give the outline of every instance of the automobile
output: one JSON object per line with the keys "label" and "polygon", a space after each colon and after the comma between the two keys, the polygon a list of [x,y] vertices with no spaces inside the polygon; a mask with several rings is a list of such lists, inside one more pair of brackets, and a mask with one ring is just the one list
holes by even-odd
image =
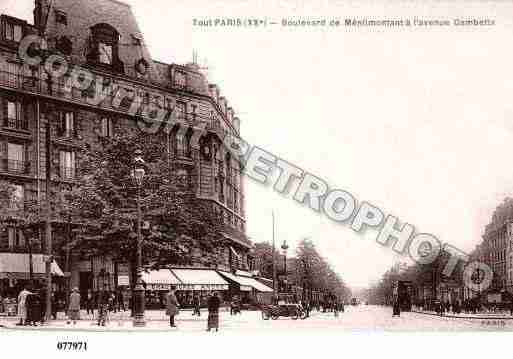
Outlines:
{"label": "automobile", "polygon": [[359,305],[359,300],[356,298],[352,298],[351,301],[351,305],[355,306],[358,305]]}
{"label": "automobile", "polygon": [[289,317],[294,320],[301,319],[306,319],[307,315],[306,311],[303,308],[300,304],[292,303],[287,304],[273,305],[264,306],[261,311],[262,315],[262,319],[267,320],[271,319],[276,320],[280,317]]}

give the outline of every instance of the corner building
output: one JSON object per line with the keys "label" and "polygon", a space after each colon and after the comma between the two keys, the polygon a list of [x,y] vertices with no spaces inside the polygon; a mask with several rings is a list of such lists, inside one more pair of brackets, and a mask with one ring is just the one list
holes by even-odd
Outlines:
{"label": "corner building", "polygon": [[[209,83],[196,64],[165,64],[152,59],[129,5],[113,0],[35,0],[34,24],[5,15],[1,15],[0,60],[0,180],[6,180],[16,186],[16,195],[27,205],[41,205],[45,198],[47,160],[51,163],[50,184],[53,189],[69,188],[75,184],[75,169],[80,158],[79,139],[94,143],[101,136],[113,136],[121,127],[136,126],[135,117],[128,112],[129,104],[113,105],[114,96],[108,96],[93,106],[88,99],[115,86],[146,103],[172,112],[183,122],[191,126],[206,125],[207,148],[196,148],[190,142],[191,131],[182,136],[183,130],[173,129],[167,138],[170,160],[178,171],[187,179],[198,201],[206,201],[223,220],[226,246],[216,253],[202,253],[198,247],[193,268],[178,268],[183,278],[173,272],[173,280],[162,280],[162,273],[148,273],[148,289],[165,290],[175,278],[180,290],[189,291],[235,288],[237,283],[219,280],[219,272],[237,273],[250,278],[252,268],[251,243],[245,234],[244,188],[240,165],[220,144],[227,133],[240,137],[240,122],[217,86]],[[79,253],[65,253],[64,246],[73,236],[64,223],[53,223],[53,239],[56,265],[70,280],[70,286],[78,286],[83,295],[89,290],[98,290],[100,286],[113,290],[126,285],[130,271],[127,264],[105,256],[88,258]],[[95,77],[96,86],[83,91],[65,86],[68,74],[56,79],[46,72],[43,65],[30,66],[22,62],[18,55],[18,45],[26,35],[37,34],[46,39],[48,53],[64,56],[70,67],[77,65],[91,72]],[[26,261],[28,242],[14,224],[0,235],[0,254],[9,255],[11,262]],[[14,272],[6,261],[0,268],[9,273],[0,274],[0,281],[4,291],[13,290],[27,274]],[[37,244],[31,243],[32,251],[44,252],[44,230]],[[45,138],[48,122],[51,130],[50,139]],[[200,278],[209,283],[195,283],[194,278]],[[51,158],[47,158],[47,146],[51,148]],[[213,278],[215,269],[218,277]]]}

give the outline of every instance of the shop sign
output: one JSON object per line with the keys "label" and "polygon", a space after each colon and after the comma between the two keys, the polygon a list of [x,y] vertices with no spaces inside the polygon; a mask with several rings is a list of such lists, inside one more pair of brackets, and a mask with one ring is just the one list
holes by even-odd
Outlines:
{"label": "shop sign", "polygon": [[220,285],[216,284],[206,285],[181,284],[147,284],[146,289],[149,290],[161,291],[168,290],[173,286],[179,291],[213,291],[228,290],[228,285]]}

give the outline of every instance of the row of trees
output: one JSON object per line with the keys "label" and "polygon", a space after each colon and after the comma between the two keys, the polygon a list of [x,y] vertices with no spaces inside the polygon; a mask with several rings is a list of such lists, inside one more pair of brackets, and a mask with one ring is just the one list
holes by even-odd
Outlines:
{"label": "row of trees", "polygon": [[[335,296],[340,299],[349,300],[351,296],[351,291],[342,278],[333,268],[330,264],[318,251],[314,243],[309,239],[303,239],[299,243],[294,254],[290,255],[286,258],[286,277],[285,274],[285,255],[281,253],[275,247],[274,257],[276,260],[276,271],[279,278],[279,282],[283,285],[283,279],[287,280],[286,285],[289,290],[294,287],[302,288],[304,295],[309,296],[314,291],[329,295]],[[269,278],[273,278],[273,248],[271,244],[267,242],[255,243],[254,255],[256,268],[263,277]]]}
{"label": "row of trees", "polygon": [[426,264],[409,264],[405,262],[397,262],[383,274],[380,280],[369,288],[368,295],[368,301],[373,304],[385,304],[389,305],[393,303],[394,293],[394,287],[398,281],[407,281],[412,283],[414,289],[418,290],[422,290],[426,289],[430,294],[431,299],[436,299],[439,295],[440,286],[447,285],[453,287],[463,288],[463,277],[464,263],[460,260],[450,276],[444,275],[444,270],[450,258],[450,254],[442,250],[440,254],[433,262]]}

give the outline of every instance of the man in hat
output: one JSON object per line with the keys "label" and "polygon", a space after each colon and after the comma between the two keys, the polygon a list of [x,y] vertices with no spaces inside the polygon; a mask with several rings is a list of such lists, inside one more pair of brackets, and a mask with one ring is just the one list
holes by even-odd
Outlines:
{"label": "man in hat", "polygon": [[68,312],[69,320],[73,320],[73,325],[76,325],[76,321],[81,319],[80,318],[80,300],[81,300],[79,292],[77,287],[75,287],[70,295]]}

